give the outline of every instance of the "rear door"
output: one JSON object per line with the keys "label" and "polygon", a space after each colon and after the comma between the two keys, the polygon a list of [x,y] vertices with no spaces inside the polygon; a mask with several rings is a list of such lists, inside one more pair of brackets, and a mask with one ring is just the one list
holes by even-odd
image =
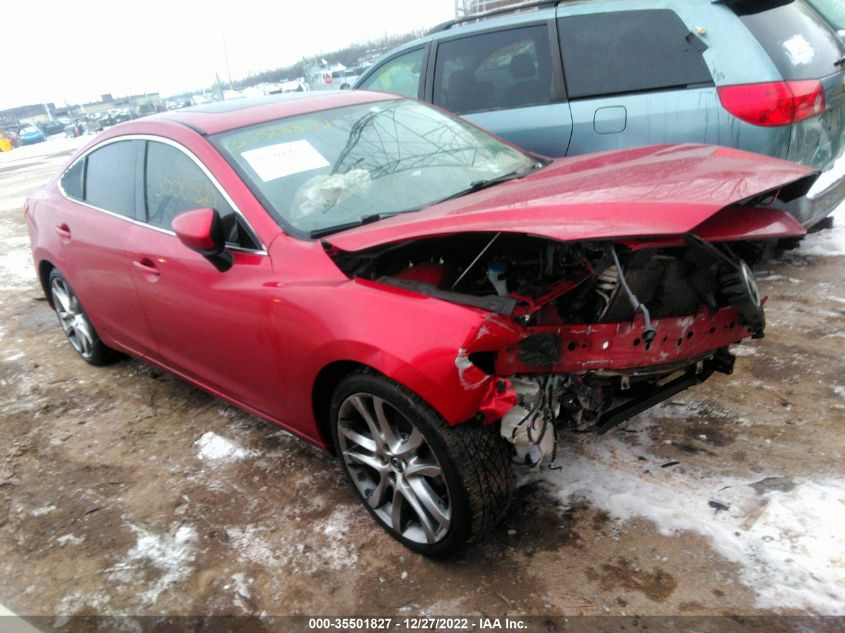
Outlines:
{"label": "rear door", "polygon": [[438,41],[426,88],[426,99],[521,147],[549,156],[562,156],[566,154],[572,130],[572,119],[564,91],[553,21],[543,21],[442,39]]}
{"label": "rear door", "polygon": [[143,140],[119,140],[101,145],[73,164],[60,179],[60,187],[66,200],[52,227],[58,234],[62,243],[60,267],[75,291],[99,333],[139,354],[145,355],[154,352],[155,344],[142,310],[133,284],[128,253],[132,246],[132,229],[138,216],[140,189],[138,164],[143,148]]}
{"label": "rear door", "polygon": [[[562,4],[558,9],[557,25],[567,93],[573,120],[572,140],[569,149],[569,155],[637,146],[680,142],[719,143],[718,119],[720,103],[710,72],[702,56],[707,47],[701,39],[689,29],[673,10],[657,9],[566,15],[568,4]],[[581,10],[573,4],[572,11]]]}

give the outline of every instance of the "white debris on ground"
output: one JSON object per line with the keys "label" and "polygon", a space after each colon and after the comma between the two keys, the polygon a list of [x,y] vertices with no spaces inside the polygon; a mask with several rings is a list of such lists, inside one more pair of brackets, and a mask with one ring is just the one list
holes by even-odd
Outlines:
{"label": "white debris on ground", "polygon": [[213,432],[209,431],[204,434],[194,443],[198,450],[198,456],[200,460],[227,462],[237,461],[255,455],[254,451],[251,451],[240,446],[232,441]]}
{"label": "white debris on ground", "polygon": [[223,589],[227,591],[232,591],[234,595],[233,604],[244,611],[249,612],[254,611],[254,606],[251,601],[251,594],[250,585],[254,584],[254,579],[245,575],[244,573],[239,572],[231,575],[231,581],[224,585]]}
{"label": "white debris on ground", "polygon": [[[121,561],[111,569],[110,580],[130,584],[134,588],[148,586],[146,590],[137,593],[142,605],[153,606],[163,591],[187,577],[192,571],[192,564],[196,556],[195,543],[197,539],[197,531],[190,525],[181,525],[170,533],[156,534],[142,527],[130,526],[137,536],[137,542]],[[152,565],[160,573],[157,579],[150,583],[149,576],[142,567]]]}
{"label": "white debris on ground", "polygon": [[736,345],[731,347],[731,353],[738,357],[746,357],[755,356],[757,353],[757,349],[747,343],[744,343],[740,345]]}
{"label": "white debris on ground", "polygon": [[351,509],[339,508],[323,521],[292,531],[283,538],[270,534],[263,526],[254,524],[227,528],[226,532],[230,542],[241,560],[259,565],[266,568],[282,569],[291,574],[311,574],[321,570],[338,571],[355,567],[358,560],[357,548],[349,539]]}
{"label": "white debris on ground", "polygon": [[[721,478],[689,466],[660,469],[662,459],[651,453],[644,431],[636,434],[641,444],[634,446],[608,436],[579,438],[563,447],[557,461],[565,467],[528,476],[527,480],[544,480],[564,505],[584,499],[620,522],[642,517],[653,522],[664,536],[688,530],[705,536],[718,553],[741,567],[741,581],[755,591],[759,608],[797,609],[828,615],[845,615],[845,492],[845,480],[840,475],[793,481],[779,478],[775,472],[768,478],[751,474],[748,479]],[[647,413],[627,425],[628,430],[645,431],[654,421]]]}
{"label": "white debris on ground", "polygon": [[63,547],[68,544],[75,545],[80,545],[85,541],[85,537],[78,537],[73,534],[64,534],[66,535],[59,536],[56,540],[59,546]]}

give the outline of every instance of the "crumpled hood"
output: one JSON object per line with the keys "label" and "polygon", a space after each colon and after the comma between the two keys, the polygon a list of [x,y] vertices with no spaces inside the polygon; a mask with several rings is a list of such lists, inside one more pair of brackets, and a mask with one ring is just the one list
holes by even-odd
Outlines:
{"label": "crumpled hood", "polygon": [[[541,236],[561,241],[679,235],[689,233],[723,209],[771,192],[781,192],[779,198],[785,201],[804,195],[819,174],[814,170],[798,164],[728,148],[702,145],[662,145],[560,159],[527,177],[413,212],[332,235],[324,241],[348,253],[404,240],[469,232],[513,232]],[[748,235],[734,229],[734,239],[803,235],[803,229],[783,213],[770,211],[764,220],[762,214]],[[743,214],[752,215],[757,209],[742,209]]]}

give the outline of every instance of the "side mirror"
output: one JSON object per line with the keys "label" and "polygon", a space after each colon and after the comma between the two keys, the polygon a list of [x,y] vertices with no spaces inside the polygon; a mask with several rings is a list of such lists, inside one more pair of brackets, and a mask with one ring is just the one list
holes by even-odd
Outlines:
{"label": "side mirror", "polygon": [[199,253],[213,264],[218,271],[225,272],[231,268],[233,261],[232,254],[225,249],[225,235],[221,218],[216,210],[209,208],[203,208],[182,213],[172,220],[172,227],[177,237],[185,246]]}

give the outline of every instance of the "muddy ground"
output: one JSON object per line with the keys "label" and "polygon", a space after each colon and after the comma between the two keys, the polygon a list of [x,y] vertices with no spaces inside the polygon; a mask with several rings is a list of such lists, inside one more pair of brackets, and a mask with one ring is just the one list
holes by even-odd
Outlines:
{"label": "muddy ground", "polygon": [[172,377],[130,359],[106,368],[89,367],[70,348],[33,275],[21,206],[25,195],[44,183],[80,141],[55,140],[0,156],[0,392],[0,603],[19,613],[49,615],[144,613],[183,614],[682,614],[845,613],[845,280],[843,227],[812,237],[782,260],[758,266],[763,293],[769,295],[767,337],[742,348],[734,376],[718,376],[603,437],[569,436],[559,459],[560,471],[522,474],[524,483],[507,518],[488,539],[454,560],[435,563],[408,552],[381,531],[352,497],[334,460],[303,442]]}

